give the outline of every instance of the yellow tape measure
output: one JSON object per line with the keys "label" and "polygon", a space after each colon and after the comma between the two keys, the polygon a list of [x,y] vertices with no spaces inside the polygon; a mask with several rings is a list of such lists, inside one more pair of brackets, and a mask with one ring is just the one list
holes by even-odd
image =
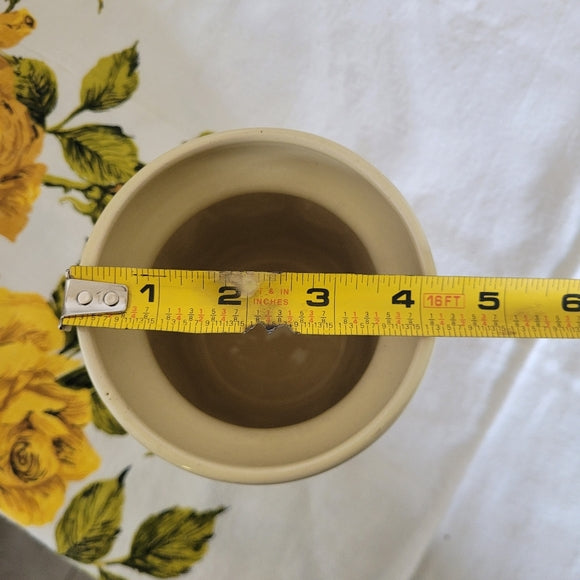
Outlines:
{"label": "yellow tape measure", "polygon": [[558,279],[341,274],[196,271],[139,268],[74,266],[70,269],[61,324],[65,326],[84,326],[120,329],[169,331],[191,333],[241,333],[260,323],[269,328],[285,325],[297,333],[313,335],[378,335],[401,336],[549,338],[580,338],[580,280]]}

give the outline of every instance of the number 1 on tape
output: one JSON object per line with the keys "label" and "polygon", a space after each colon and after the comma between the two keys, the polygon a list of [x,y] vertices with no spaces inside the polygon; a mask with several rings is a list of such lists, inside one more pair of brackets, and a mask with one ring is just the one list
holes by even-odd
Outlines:
{"label": "number 1 on tape", "polygon": [[83,326],[137,330],[154,330],[193,333],[241,333],[261,323],[269,329],[285,325],[296,333],[316,335],[357,335],[528,338],[580,338],[580,280],[557,279],[301,273],[234,272],[75,266],[70,269],[61,324],[67,326]]}

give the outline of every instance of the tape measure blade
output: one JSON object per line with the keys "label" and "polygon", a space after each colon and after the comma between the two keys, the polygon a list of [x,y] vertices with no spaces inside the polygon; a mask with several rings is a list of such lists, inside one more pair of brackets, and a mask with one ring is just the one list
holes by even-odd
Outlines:
{"label": "tape measure blade", "polygon": [[66,318],[64,323],[81,326],[204,333],[240,333],[257,324],[273,327],[284,325],[302,334],[319,334],[460,337],[580,338],[580,280],[475,277],[347,274],[193,271],[138,268],[73,266],[70,270],[71,277],[95,281],[126,284],[129,289],[128,305],[125,313]]}

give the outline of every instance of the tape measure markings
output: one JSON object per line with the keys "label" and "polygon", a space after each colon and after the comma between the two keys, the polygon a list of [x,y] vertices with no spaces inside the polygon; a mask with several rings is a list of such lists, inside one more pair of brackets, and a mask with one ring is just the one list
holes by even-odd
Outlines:
{"label": "tape measure markings", "polygon": [[[269,326],[285,325],[302,334],[425,336],[556,338],[580,338],[580,280],[517,278],[304,273],[222,272],[79,266],[70,269],[72,279],[127,285],[129,293],[125,312],[70,317],[65,311],[64,324],[109,328],[176,331],[198,333],[241,332],[257,324]],[[75,314],[83,307],[75,303]],[[74,302],[77,296],[71,296],[68,303]]]}

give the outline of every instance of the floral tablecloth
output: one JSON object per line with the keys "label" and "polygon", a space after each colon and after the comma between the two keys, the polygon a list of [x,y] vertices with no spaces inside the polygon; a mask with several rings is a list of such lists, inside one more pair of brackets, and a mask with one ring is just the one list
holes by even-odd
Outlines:
{"label": "floral tablecloth", "polygon": [[149,0],[2,0],[0,19],[0,512],[102,580],[125,578],[434,579],[573,579],[580,578],[580,361],[575,340],[439,339],[429,370],[415,398],[393,428],[367,451],[332,471],[300,482],[263,487],[218,483],[187,473],[150,454],[127,434],[99,399],[83,366],[75,334],[58,331],[64,269],[78,261],[86,238],[107,202],[134,173],[159,154],[204,132],[261,125],[301,129],[333,139],[363,155],[395,182],[423,222],[440,274],[558,277],[580,277],[580,5],[573,0],[391,2],[380,0],[157,2]]}

